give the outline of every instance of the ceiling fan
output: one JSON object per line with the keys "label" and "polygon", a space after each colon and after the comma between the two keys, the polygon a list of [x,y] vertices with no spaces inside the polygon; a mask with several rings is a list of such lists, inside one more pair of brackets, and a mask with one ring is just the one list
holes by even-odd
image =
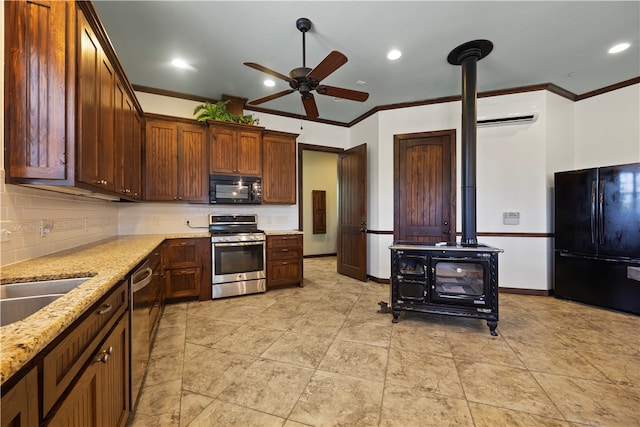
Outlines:
{"label": "ceiling fan", "polygon": [[315,90],[318,94],[355,101],[363,102],[368,99],[369,93],[320,84],[320,82],[348,61],[345,55],[337,51],[332,51],[313,69],[306,67],[306,56],[305,33],[311,29],[311,21],[306,18],[299,18],[296,22],[297,29],[302,32],[302,52],[303,66],[294,69],[286,76],[256,63],[250,62],[244,62],[245,65],[285,81],[289,83],[292,88],[247,102],[248,105],[257,105],[287,95],[296,91],[300,93],[307,118],[317,118],[319,114],[314,97],[311,92]]}

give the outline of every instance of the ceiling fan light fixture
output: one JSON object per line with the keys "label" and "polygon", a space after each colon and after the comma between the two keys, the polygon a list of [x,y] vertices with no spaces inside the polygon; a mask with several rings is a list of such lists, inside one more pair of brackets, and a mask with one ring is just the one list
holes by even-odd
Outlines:
{"label": "ceiling fan light fixture", "polygon": [[608,50],[608,53],[612,54],[619,53],[628,49],[631,45],[630,43],[626,42],[622,43],[620,43],[615,45]]}
{"label": "ceiling fan light fixture", "polygon": [[263,84],[268,87],[271,87],[275,86],[275,82],[274,81],[270,79],[265,79],[267,80],[264,80]]}
{"label": "ceiling fan light fixture", "polygon": [[171,61],[171,63],[174,67],[184,69],[193,69],[193,67],[183,60],[181,59],[176,58]]}
{"label": "ceiling fan light fixture", "polygon": [[391,60],[395,60],[399,59],[402,55],[402,52],[396,49],[391,49],[387,54],[387,59]]}

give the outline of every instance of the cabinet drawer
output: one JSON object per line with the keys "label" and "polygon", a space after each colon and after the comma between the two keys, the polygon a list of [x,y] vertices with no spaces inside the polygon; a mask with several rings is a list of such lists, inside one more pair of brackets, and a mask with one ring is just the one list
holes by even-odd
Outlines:
{"label": "cabinet drawer", "polygon": [[296,246],[302,247],[302,235],[296,234],[292,234],[290,235],[271,235],[267,237],[267,248],[297,247]]}
{"label": "cabinet drawer", "polygon": [[298,247],[284,247],[280,248],[270,248],[267,252],[268,260],[296,260],[302,258],[302,248]]}
{"label": "cabinet drawer", "polygon": [[78,373],[94,351],[98,343],[102,340],[113,325],[128,308],[128,282],[123,281],[92,307],[81,318],[68,328],[66,336],[53,347],[43,359],[43,417],[45,417],[68,386]]}
{"label": "cabinet drawer", "polygon": [[272,261],[267,263],[267,286],[270,287],[285,285],[299,284],[302,282],[303,270],[303,260],[295,260],[293,261]]}

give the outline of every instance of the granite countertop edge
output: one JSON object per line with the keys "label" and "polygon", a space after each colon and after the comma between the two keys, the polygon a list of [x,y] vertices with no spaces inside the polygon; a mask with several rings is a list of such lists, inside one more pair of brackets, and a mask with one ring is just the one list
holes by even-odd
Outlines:
{"label": "granite countertop edge", "polygon": [[265,230],[265,233],[267,236],[272,235],[277,235],[296,234],[300,234],[300,235],[304,234],[304,232],[299,230]]}
{"label": "granite countertop edge", "polygon": [[88,280],[37,312],[22,320],[0,327],[0,384],[4,384],[86,311],[90,307],[118,283],[159,245],[166,239],[178,238],[209,237],[209,234],[194,234],[148,235],[117,236],[89,244],[1,267],[2,283],[22,282],[38,280],[50,280],[75,277],[92,277]]}

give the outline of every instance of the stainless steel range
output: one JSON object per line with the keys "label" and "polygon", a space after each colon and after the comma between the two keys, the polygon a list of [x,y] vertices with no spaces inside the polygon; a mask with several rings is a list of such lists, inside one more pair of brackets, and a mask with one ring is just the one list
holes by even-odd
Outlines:
{"label": "stainless steel range", "polygon": [[265,233],[257,228],[257,214],[229,214],[225,215],[209,215],[209,227],[212,244],[212,299],[262,292],[266,292],[265,252],[266,238]]}

